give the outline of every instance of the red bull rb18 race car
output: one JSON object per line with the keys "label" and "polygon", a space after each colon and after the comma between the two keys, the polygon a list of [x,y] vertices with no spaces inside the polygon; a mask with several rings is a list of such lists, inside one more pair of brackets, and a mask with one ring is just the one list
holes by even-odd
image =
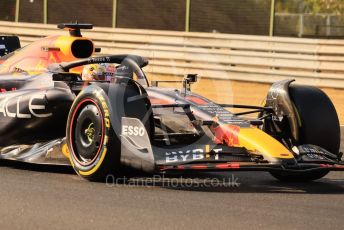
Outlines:
{"label": "red bull rb18 race car", "polygon": [[[280,180],[297,181],[317,180],[333,170],[344,170],[343,154],[339,152],[340,138],[339,118],[331,101],[324,92],[317,88],[292,84],[293,80],[286,80],[274,83],[267,93],[264,106],[254,106],[230,104],[219,104],[191,91],[191,85],[197,82],[197,74],[188,74],[181,82],[181,89],[159,87],[159,80],[149,84],[143,68],[149,63],[144,57],[132,55],[95,55],[99,50],[90,39],[81,36],[80,29],[92,29],[92,24],[62,24],[58,27],[69,30],[70,36],[53,36],[41,39],[21,49],[17,37],[2,36],[0,40],[2,56],[0,62],[0,159],[12,160],[40,164],[71,165],[81,177],[91,180],[99,180],[110,174],[120,176],[124,167],[151,173],[173,172],[182,174],[191,171],[267,171]],[[83,79],[82,70],[85,66],[114,64],[116,69],[109,78]],[[232,112],[232,108],[247,109],[239,113]],[[257,114],[256,118],[247,119],[246,114]]]}

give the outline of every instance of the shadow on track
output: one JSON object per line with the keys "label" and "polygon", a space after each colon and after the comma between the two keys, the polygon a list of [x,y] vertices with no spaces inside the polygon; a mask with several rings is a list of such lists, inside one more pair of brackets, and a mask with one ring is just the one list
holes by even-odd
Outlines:
{"label": "shadow on track", "polygon": [[64,174],[75,174],[75,172],[71,166],[52,165],[36,164],[21,162],[17,161],[5,160],[1,160],[0,163],[0,167],[10,167],[16,169],[32,171],[41,172],[59,173]]}
{"label": "shadow on track", "polygon": [[[243,193],[277,193],[300,194],[304,193],[307,194],[344,194],[344,179],[335,179],[327,177],[316,181],[306,182],[282,182],[275,179],[267,172],[233,172],[225,174],[216,174],[214,173],[202,175],[208,178],[218,178],[220,182],[219,184],[215,183],[215,186],[208,186],[210,187],[196,185],[188,188],[182,184],[176,187],[172,186],[171,189],[178,189],[191,191],[210,192],[220,192]],[[227,184],[221,184],[221,180],[226,180],[227,177],[230,182]],[[237,183],[233,183],[233,177],[236,182]],[[194,176],[198,175],[191,175]]]}
{"label": "shadow on track", "polygon": [[309,194],[344,194],[344,179],[339,179],[326,177],[316,181],[305,183],[301,183],[281,182],[273,178],[269,173],[263,172],[232,172],[230,173],[197,173],[184,174],[183,176],[173,175],[158,175],[146,177],[125,178],[117,180],[113,178],[107,181],[107,185],[121,187],[119,186],[144,187],[155,187],[167,189],[186,191],[209,192],[238,193],[268,193]]}
{"label": "shadow on track", "polygon": [[[307,194],[344,194],[344,181],[343,177],[344,173],[336,173],[341,178],[334,177],[330,175],[322,179],[316,181],[305,183],[292,183],[281,182],[273,178],[269,173],[263,172],[239,172],[217,173],[190,173],[182,175],[150,175],[139,173],[137,171],[129,177],[119,178],[115,178],[110,175],[107,181],[96,182],[103,183],[110,187],[112,186],[121,187],[151,187],[167,189],[187,191],[208,192],[239,193],[270,193]],[[43,172],[65,174],[74,174],[77,176],[72,167],[68,166],[44,165],[33,164],[4,160],[0,160],[0,167],[10,167],[16,169]],[[84,183],[92,183],[86,181]]]}

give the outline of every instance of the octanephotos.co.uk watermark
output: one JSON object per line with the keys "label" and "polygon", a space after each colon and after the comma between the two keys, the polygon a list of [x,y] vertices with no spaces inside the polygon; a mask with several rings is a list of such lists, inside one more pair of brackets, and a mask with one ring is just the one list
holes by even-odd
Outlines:
{"label": "octanephotos.co.uk watermark", "polygon": [[106,185],[110,187],[114,187],[118,186],[123,187],[123,186],[130,187],[158,187],[181,188],[235,188],[240,187],[239,178],[232,174],[227,177],[221,177],[193,178],[180,176],[178,177],[166,177],[164,174],[160,175],[155,175],[152,177],[136,178],[120,177],[116,177],[110,173],[106,178]]}

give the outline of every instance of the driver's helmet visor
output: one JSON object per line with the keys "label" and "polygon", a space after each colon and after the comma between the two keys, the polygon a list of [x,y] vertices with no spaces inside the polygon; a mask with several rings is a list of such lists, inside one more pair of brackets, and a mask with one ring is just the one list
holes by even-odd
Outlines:
{"label": "driver's helmet visor", "polygon": [[82,79],[85,80],[91,81],[94,80],[102,80],[111,81],[111,80],[114,76],[116,72],[116,68],[115,64],[109,63],[103,63],[101,64],[95,64],[85,65],[83,69],[82,75]]}

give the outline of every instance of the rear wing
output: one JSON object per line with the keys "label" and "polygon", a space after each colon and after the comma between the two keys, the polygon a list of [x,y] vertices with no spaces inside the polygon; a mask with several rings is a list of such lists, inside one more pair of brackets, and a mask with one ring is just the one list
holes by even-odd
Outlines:
{"label": "rear wing", "polygon": [[0,57],[1,57],[18,49],[21,48],[20,42],[18,37],[16,36],[0,36]]}

